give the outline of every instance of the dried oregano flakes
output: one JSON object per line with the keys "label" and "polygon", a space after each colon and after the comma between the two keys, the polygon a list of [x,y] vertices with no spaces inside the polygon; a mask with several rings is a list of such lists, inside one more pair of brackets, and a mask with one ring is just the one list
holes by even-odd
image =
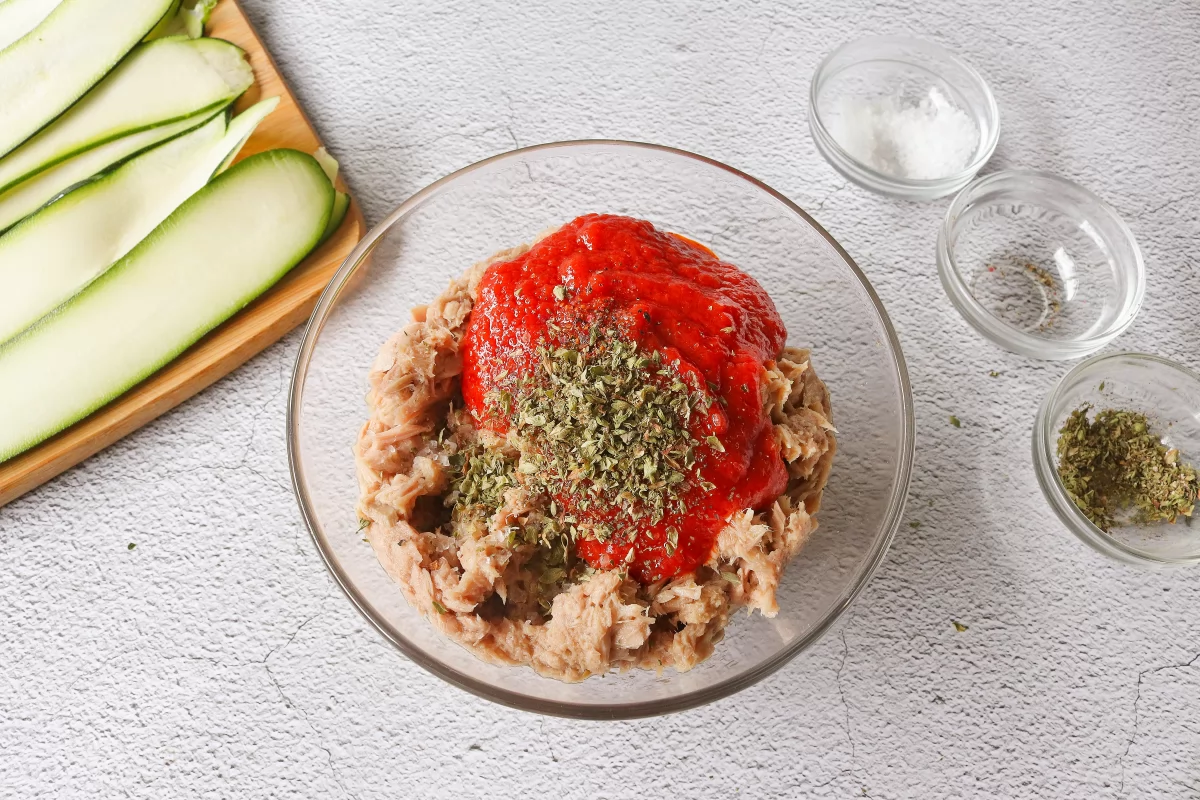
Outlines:
{"label": "dried oregano flakes", "polygon": [[1136,411],[1108,408],[1089,416],[1094,407],[1085,403],[1070,414],[1060,430],[1057,447],[1059,477],[1070,498],[1085,516],[1104,532],[1124,524],[1149,524],[1175,521],[1180,517],[1192,517],[1200,492],[1200,480],[1194,467],[1184,462],[1177,449],[1166,446],[1146,415]]}
{"label": "dried oregano flakes", "polygon": [[682,497],[695,487],[708,491],[713,486],[699,478],[698,450],[724,451],[716,437],[695,438],[692,433],[694,418],[710,409],[713,397],[688,382],[658,351],[642,352],[635,343],[593,328],[585,338],[556,346],[544,342],[538,351],[538,365],[532,374],[519,376],[509,389],[491,391],[486,398],[489,416],[508,421],[520,453],[516,459],[477,449],[456,459],[455,499],[462,505],[498,508],[507,489],[518,484],[535,494],[566,499],[574,511],[591,518],[586,526],[567,513],[552,512],[566,522],[573,537],[608,538],[616,528],[631,532],[638,526],[597,521],[602,516],[614,521],[659,523],[666,515],[684,512]]}

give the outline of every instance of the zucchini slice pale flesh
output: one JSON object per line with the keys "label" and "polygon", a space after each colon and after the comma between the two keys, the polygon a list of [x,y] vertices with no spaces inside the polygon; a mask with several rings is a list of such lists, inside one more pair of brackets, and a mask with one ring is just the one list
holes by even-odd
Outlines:
{"label": "zucchini slice pale flesh", "polygon": [[125,136],[72,157],[0,193],[0,233],[8,229],[64,193],[113,166],[159,143],[196,128],[216,116],[211,110],[201,114]]}
{"label": "zucchini slice pale flesh", "polygon": [[[253,74],[241,48],[221,40],[170,38],[143,44],[79,102],[46,129],[0,160],[0,193],[70,157],[126,135],[226,107],[253,83]],[[0,120],[8,120],[8,114],[2,114]]]}
{"label": "zucchini slice pale flesh", "polygon": [[180,11],[181,0],[172,0],[170,5],[166,12],[154,27],[143,39],[143,41],[148,41],[170,35],[173,27]]}
{"label": "zucchini slice pale flesh", "polygon": [[0,50],[3,50],[36,28],[63,0],[3,0],[0,4]]}
{"label": "zucchini slice pale flesh", "polygon": [[60,115],[106,75],[159,21],[169,9],[172,0],[64,0],[36,28],[0,53],[0,156],[5,155]]}
{"label": "zucchini slice pale flesh", "polygon": [[0,237],[0,307],[0,343],[7,341],[70,298],[138,244],[189,197],[204,186],[230,154],[237,152],[256,126],[279,102],[273,97],[247,110],[227,126],[221,114],[201,127],[138,156],[111,173],[77,189]]}
{"label": "zucchini slice pale flesh", "polygon": [[199,191],[122,260],[50,316],[0,348],[0,462],[23,451],[91,413],[150,375],[275,283],[313,249],[327,225],[334,197],[333,187],[313,157],[293,150],[273,150],[244,159]]}

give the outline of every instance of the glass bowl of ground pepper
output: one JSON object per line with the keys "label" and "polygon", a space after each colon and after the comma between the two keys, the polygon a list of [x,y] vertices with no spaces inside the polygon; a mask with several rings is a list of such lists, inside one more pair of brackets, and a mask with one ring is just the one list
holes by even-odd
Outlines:
{"label": "glass bowl of ground pepper", "polygon": [[1113,207],[1083,187],[1054,175],[1037,171],[1009,170],[980,177],[955,197],[939,231],[936,256],[942,287],[965,320],[987,339],[1008,350],[1039,359],[1073,359],[1095,353],[1128,329],[1138,314],[1145,292],[1145,270],[1142,255],[1131,231]]}
{"label": "glass bowl of ground pepper", "polygon": [[1154,567],[1200,563],[1200,475],[1200,374],[1167,359],[1139,353],[1119,353],[1091,358],[1069,371],[1042,404],[1033,430],[1033,454],[1038,483],[1056,514],[1075,535],[1098,551],[1124,562]]}
{"label": "glass bowl of ground pepper", "polygon": [[[881,303],[861,271],[828,233],[784,196],[734,168],[672,148],[627,142],[587,141],[541,145],[496,156],[445,177],[411,197],[368,234],[339,270],[319,300],[300,347],[288,404],[288,451],[296,497],[320,556],[351,602],[390,644],[436,677],[489,700],[537,713],[600,719],[643,717],[691,708],[747,688],[808,649],[845,612],[878,567],[900,523],[912,465],[914,432],[911,390],[900,346]],[[546,677],[527,667],[486,661],[442,633],[403,593],[375,555],[376,534],[359,517],[360,477],[375,478],[356,464],[354,445],[364,425],[368,379],[381,347],[475,263],[501,249],[517,246],[588,213],[625,215],[701,245],[755,279],[774,304],[791,346],[808,348],[831,397],[838,450],[821,502],[817,527],[780,577],[777,615],[733,614],[710,658],[689,669],[605,671],[571,683]],[[395,674],[403,682],[422,677],[398,661]],[[552,301],[571,301],[564,286]]]}

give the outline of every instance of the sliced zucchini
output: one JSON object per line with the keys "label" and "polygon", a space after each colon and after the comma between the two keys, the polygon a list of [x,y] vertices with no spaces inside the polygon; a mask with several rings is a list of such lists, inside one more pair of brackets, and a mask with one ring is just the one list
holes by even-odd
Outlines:
{"label": "sliced zucchini", "polygon": [[38,210],[62,194],[124,160],[150,147],[193,129],[216,116],[211,110],[202,114],[126,136],[84,152],[35,175],[0,194],[0,233]]}
{"label": "sliced zucchini", "polygon": [[155,25],[168,10],[173,0],[64,0],[36,28],[0,53],[0,156],[5,155],[60,115],[106,75]]}
{"label": "sliced zucchini", "polygon": [[[332,212],[328,225],[321,238],[322,243],[328,239],[339,227],[345,216],[349,206],[349,196],[339,191],[335,195]],[[332,184],[335,184],[340,168],[339,162],[329,154],[325,147],[321,146],[312,154],[321,166]]]}
{"label": "sliced zucchini", "polygon": [[250,86],[254,77],[241,49],[222,40],[170,38],[143,44],[79,102],[52,125],[0,160],[0,192],[77,154],[126,135],[224,108]]}
{"label": "sliced zucchini", "polygon": [[314,248],[328,222],[335,191],[314,158],[294,150],[273,150],[244,159],[193,196],[129,254],[79,294],[17,338],[0,347],[0,461],[10,458],[79,420],[146,378],[276,282]]}
{"label": "sliced zucchini", "polygon": [[320,146],[313,154],[315,158],[325,171],[331,182],[335,182],[340,169],[340,164],[327,150],[324,146]]}
{"label": "sliced zucchini", "polygon": [[4,0],[0,5],[0,50],[5,49],[37,27],[63,0]]}
{"label": "sliced zucchini", "polygon": [[177,35],[185,35],[191,38],[198,38],[204,35],[204,29],[212,12],[217,4],[217,0],[183,0],[171,15],[169,22],[160,25],[151,33],[150,37]]}
{"label": "sliced zucchini", "polygon": [[349,204],[349,195],[338,191],[335,196],[330,219],[326,229],[323,233],[321,239],[322,243],[328,239],[340,226],[348,210]]}
{"label": "sliced zucchini", "polygon": [[273,97],[240,114],[227,128],[222,114],[197,129],[138,156],[103,178],[84,185],[0,237],[0,299],[0,344],[14,336],[70,298],[140,242],[189,197],[206,184],[231,151],[235,153],[258,124],[279,102]]}
{"label": "sliced zucchini", "polygon": [[172,0],[169,8],[163,16],[154,27],[142,40],[147,41],[169,35],[174,25],[180,9],[181,4],[181,0]]}
{"label": "sliced zucchini", "polygon": [[192,38],[198,38],[204,35],[204,30],[217,3],[217,0],[188,0],[180,12],[179,16],[184,32]]}

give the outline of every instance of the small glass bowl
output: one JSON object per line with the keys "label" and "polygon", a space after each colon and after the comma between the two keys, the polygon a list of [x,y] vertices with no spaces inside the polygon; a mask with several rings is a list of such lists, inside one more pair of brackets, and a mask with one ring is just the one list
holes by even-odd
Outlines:
{"label": "small glass bowl", "polygon": [[1042,172],[1009,170],[981,177],[955,197],[942,224],[937,245],[937,262],[942,285],[960,314],[980,333],[1003,348],[1037,359],[1072,359],[1092,354],[1113,340],[1132,324],[1141,306],[1145,290],[1145,270],[1142,255],[1131,231],[1112,207],[1086,189],[1062,178]]}
{"label": "small glass bowl", "polygon": [[1073,534],[1096,550],[1126,563],[1154,567],[1200,563],[1200,518],[1182,518],[1174,524],[1132,525],[1114,528],[1106,534],[1083,515],[1070,499],[1058,475],[1056,450],[1059,430],[1071,412],[1088,402],[1098,411],[1107,408],[1136,410],[1150,418],[1151,430],[1162,435],[1164,443],[1179,450],[1181,461],[1200,466],[1200,374],[1167,359],[1139,353],[1119,353],[1094,357],[1072,368],[1042,402],[1034,425],[1032,446],[1035,471],[1041,490],[1055,513]]}
{"label": "small glass bowl", "polygon": [[[809,122],[817,148],[834,169],[854,183],[874,192],[912,200],[928,200],[952,194],[966,185],[993,154],[999,138],[999,112],[994,96],[980,73],[942,46],[916,38],[900,36],[871,36],[845,43],[827,56],[816,68],[810,87]],[[897,101],[902,108],[915,107],[933,98],[954,105],[971,119],[978,135],[973,153],[966,155],[963,168],[931,179],[902,178],[873,168],[849,152],[858,149],[846,141],[850,129],[842,129],[842,119],[851,101]]]}

